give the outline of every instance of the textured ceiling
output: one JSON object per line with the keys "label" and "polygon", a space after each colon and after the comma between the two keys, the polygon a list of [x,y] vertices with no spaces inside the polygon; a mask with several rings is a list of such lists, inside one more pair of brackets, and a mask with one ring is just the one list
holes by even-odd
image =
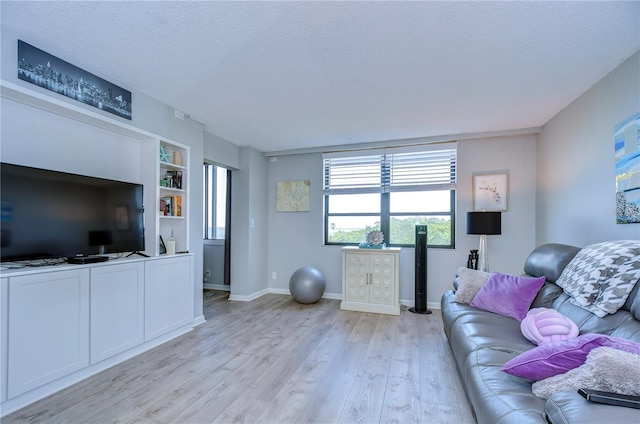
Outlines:
{"label": "textured ceiling", "polygon": [[541,126],[639,48],[640,38],[640,2],[196,2],[192,1],[80,2],[15,2],[1,1],[1,24],[20,34],[25,41],[122,86],[140,91],[204,123],[207,131],[241,146],[249,145],[264,152],[342,144],[508,130]]}

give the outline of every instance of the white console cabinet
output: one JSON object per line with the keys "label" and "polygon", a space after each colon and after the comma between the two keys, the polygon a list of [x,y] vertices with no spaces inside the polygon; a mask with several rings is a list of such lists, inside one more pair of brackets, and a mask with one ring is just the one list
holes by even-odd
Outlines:
{"label": "white console cabinet", "polygon": [[370,249],[363,249],[348,246],[343,248],[343,300],[341,304],[341,309],[359,311],[399,315],[400,311],[399,296],[399,260],[400,248]]}
{"label": "white console cabinet", "polygon": [[8,397],[11,398],[83,368],[89,365],[89,268],[11,277],[9,281],[8,373]]}
{"label": "white console cabinet", "polygon": [[142,258],[124,258],[101,263],[82,265],[65,265],[7,270],[2,270],[0,281],[0,306],[1,352],[0,395],[2,416],[191,330],[194,325],[194,254],[181,254],[173,256]]}

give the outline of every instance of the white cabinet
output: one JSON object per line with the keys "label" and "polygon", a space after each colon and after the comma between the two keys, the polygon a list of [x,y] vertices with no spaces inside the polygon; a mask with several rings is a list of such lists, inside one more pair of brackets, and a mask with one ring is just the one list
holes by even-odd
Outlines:
{"label": "white cabinet", "polygon": [[145,263],[145,341],[147,341],[193,322],[194,308],[193,271],[193,256],[177,255],[160,261],[149,261]]}
{"label": "white cabinet", "polygon": [[91,319],[90,323],[91,345],[91,363],[94,364],[143,343],[144,339],[144,265],[139,262],[128,263],[91,268],[91,293],[90,297]]}
{"label": "white cabinet", "polygon": [[89,365],[89,269],[73,269],[13,277],[9,278],[8,372],[8,399],[16,396],[78,370]]}
{"label": "white cabinet", "polygon": [[348,246],[343,248],[343,300],[341,304],[341,309],[399,315],[400,311],[399,296],[399,260],[400,248],[372,249],[363,249]]}

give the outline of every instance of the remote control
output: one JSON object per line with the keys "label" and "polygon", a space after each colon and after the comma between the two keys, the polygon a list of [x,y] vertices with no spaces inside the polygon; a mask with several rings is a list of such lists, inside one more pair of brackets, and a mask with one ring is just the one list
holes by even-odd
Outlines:
{"label": "remote control", "polygon": [[579,388],[578,393],[586,399],[593,402],[640,409],[640,396],[634,396],[600,391],[584,388]]}

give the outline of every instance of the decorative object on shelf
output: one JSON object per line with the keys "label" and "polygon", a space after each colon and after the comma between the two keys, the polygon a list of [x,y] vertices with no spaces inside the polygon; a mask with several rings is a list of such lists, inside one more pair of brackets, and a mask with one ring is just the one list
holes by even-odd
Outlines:
{"label": "decorative object on shelf", "polygon": [[163,238],[162,235],[159,235],[159,253],[161,254],[165,254],[167,251],[165,243]]}
{"label": "decorative object on shelf", "polygon": [[640,155],[637,154],[640,149],[640,113],[621,121],[615,127],[615,136],[614,140],[615,154],[616,210],[616,223],[621,224],[636,223],[640,223],[640,178],[638,174],[640,167]]}
{"label": "decorative object on shelf", "polygon": [[170,239],[167,241],[166,246],[166,254],[169,255],[175,255],[176,251],[176,243],[173,230],[171,232]]}
{"label": "decorative object on shelf", "polygon": [[295,212],[310,211],[310,180],[302,180],[300,181],[283,181],[277,183],[276,192],[276,212]]}
{"label": "decorative object on shelf", "polygon": [[165,184],[161,183],[161,186],[165,187],[170,188],[182,189],[182,171],[167,171],[163,180]]}
{"label": "decorative object on shelf", "polygon": [[384,232],[377,230],[375,230],[370,232],[366,233],[365,238],[366,238],[366,242],[358,244],[360,248],[381,249],[387,246],[383,243],[384,239]]}
{"label": "decorative object on shelf", "polygon": [[173,205],[173,197],[169,196],[165,197],[160,198],[160,208],[159,208],[161,216],[172,216],[174,208]]}
{"label": "decorative object on shelf", "polygon": [[160,160],[161,162],[170,163],[169,159],[169,155],[164,145],[160,145]]}
{"label": "decorative object on shelf", "polygon": [[173,216],[180,217],[182,216],[182,196],[178,195],[179,196],[173,196]]}
{"label": "decorative object on shelf", "polygon": [[316,268],[309,266],[305,266],[295,271],[290,278],[289,287],[292,297],[298,302],[304,304],[309,304],[318,302],[321,299],[326,287],[326,280],[323,274]]}
{"label": "decorative object on shelf", "polygon": [[508,189],[508,175],[505,171],[498,173],[474,173],[473,178],[473,211],[507,211]]}
{"label": "decorative object on shelf", "polygon": [[480,241],[477,261],[474,268],[480,271],[489,272],[489,268],[487,246],[487,235],[501,235],[501,212],[467,212],[467,234],[480,235]]}
{"label": "decorative object on shelf", "polygon": [[65,96],[129,120],[132,120],[132,113],[131,92],[122,88],[33,46],[21,40],[18,40],[18,78]]}
{"label": "decorative object on shelf", "polygon": [[180,166],[184,165],[183,164],[182,159],[182,154],[181,152],[176,150],[176,151],[173,152],[173,164]]}

